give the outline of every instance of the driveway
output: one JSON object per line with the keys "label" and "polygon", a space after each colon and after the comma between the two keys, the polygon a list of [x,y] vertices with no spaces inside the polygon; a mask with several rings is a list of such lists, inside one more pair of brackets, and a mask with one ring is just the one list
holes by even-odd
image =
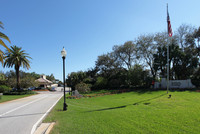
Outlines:
{"label": "driveway", "polygon": [[0,103],[0,134],[29,134],[33,133],[39,124],[42,120],[48,113],[51,109],[63,95],[63,92],[58,91],[54,92],[50,92],[46,91],[47,92],[40,92],[39,94],[24,98],[8,102],[2,103]]}

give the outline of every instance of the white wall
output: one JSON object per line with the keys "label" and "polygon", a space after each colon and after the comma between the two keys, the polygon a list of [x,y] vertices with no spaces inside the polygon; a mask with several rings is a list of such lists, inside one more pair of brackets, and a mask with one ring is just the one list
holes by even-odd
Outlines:
{"label": "white wall", "polygon": [[[195,88],[195,86],[191,83],[191,79],[187,79],[189,80],[169,80],[169,88]],[[162,78],[161,82],[155,82],[154,88],[167,88],[167,80],[164,78]]]}

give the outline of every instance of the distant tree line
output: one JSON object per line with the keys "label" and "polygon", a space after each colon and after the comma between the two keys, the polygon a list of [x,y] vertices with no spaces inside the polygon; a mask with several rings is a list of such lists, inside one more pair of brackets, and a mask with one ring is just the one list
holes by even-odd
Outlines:
{"label": "distant tree line", "polygon": [[[28,73],[30,72],[25,72],[20,70],[19,72],[20,80],[20,84],[19,82],[20,88],[37,87],[38,87],[38,83],[35,80],[41,77],[41,75],[44,75],[42,74],[38,74],[34,72]],[[17,79],[15,71],[11,70],[5,73],[3,72],[0,72],[0,85],[5,85],[11,88],[15,87],[16,89],[17,82],[16,78]],[[56,83],[57,80],[55,78],[53,74],[49,75],[46,75],[46,78],[54,83]]]}
{"label": "distant tree line", "polygon": [[183,24],[175,31],[173,37],[169,38],[167,32],[160,32],[152,34],[145,35],[141,35],[133,41],[128,41],[121,45],[114,45],[112,51],[105,54],[99,55],[95,63],[95,67],[91,68],[86,71],[72,72],[66,80],[68,85],[75,89],[76,85],[85,84],[93,90],[98,89],[105,89],[128,88],[147,88],[151,86],[152,81],[158,81],[162,78],[166,78],[167,68],[167,45],[169,45],[169,53],[170,79],[176,80],[177,79],[182,80],[191,78],[194,85],[199,86],[198,83],[200,83],[200,71],[199,64],[200,48],[199,44],[200,38],[200,28],[196,28],[189,25]]}

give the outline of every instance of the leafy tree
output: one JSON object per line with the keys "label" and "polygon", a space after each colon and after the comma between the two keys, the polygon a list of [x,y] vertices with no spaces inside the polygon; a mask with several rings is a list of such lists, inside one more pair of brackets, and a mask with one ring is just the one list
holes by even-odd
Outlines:
{"label": "leafy tree", "polygon": [[31,75],[28,75],[22,78],[21,79],[21,85],[19,85],[23,88],[34,87],[38,87],[38,83],[34,80],[37,80],[35,78],[30,76]]}
{"label": "leafy tree", "polygon": [[200,48],[199,41],[200,43],[200,26],[199,28],[195,30],[194,36],[197,40],[197,47]]}
{"label": "leafy tree", "polygon": [[21,47],[13,46],[11,46],[10,52],[8,51],[7,50],[5,62],[4,65],[4,67],[12,67],[14,66],[16,73],[16,77],[17,89],[20,89],[20,79],[19,70],[21,66],[24,68],[29,69],[30,67],[30,63],[29,65],[30,61],[27,59],[31,59],[31,57],[26,53],[25,52]]}
{"label": "leafy tree", "polygon": [[2,72],[0,72],[0,85],[6,85],[6,77],[4,73]]}
{"label": "leafy tree", "polygon": [[146,63],[149,67],[151,71],[151,73],[154,79],[155,79],[156,75],[156,71],[154,69],[153,64],[154,58],[153,56],[156,52],[157,44],[155,44],[154,40],[154,36],[153,34],[151,35],[145,35],[139,36],[136,42],[137,42],[137,47],[142,59],[144,59],[145,65]]}
{"label": "leafy tree", "polygon": [[83,82],[84,79],[87,78],[86,73],[81,71],[77,72],[73,72],[69,75],[70,77],[69,76],[67,80],[66,80],[68,85],[71,85],[72,89],[73,90],[74,90],[76,85],[82,82]]}
{"label": "leafy tree", "polygon": [[94,83],[94,88],[97,89],[102,89],[107,88],[108,80],[107,78],[99,76],[98,78],[97,76],[97,80],[95,84]]}
{"label": "leafy tree", "polygon": [[166,59],[167,55],[167,50],[166,46],[160,46],[157,48],[157,52],[158,53],[154,54],[154,58],[153,67],[156,72],[159,71],[160,71],[161,78],[162,77],[166,77],[166,72],[167,58]]}
{"label": "leafy tree", "polygon": [[125,66],[129,69],[134,65],[132,64],[137,63],[138,58],[139,60],[138,48],[137,50],[136,44],[135,44],[131,41],[127,41],[129,42],[125,42],[124,45],[115,45],[113,48],[114,53],[118,59],[120,61],[122,65],[127,65]]}
{"label": "leafy tree", "polygon": [[37,79],[40,78],[40,74],[34,73],[36,72],[31,72],[30,74],[33,78]]}
{"label": "leafy tree", "polygon": [[75,89],[79,91],[81,93],[87,93],[91,91],[90,86],[88,84],[81,82],[79,83],[75,86]]}
{"label": "leafy tree", "polygon": [[193,84],[197,87],[200,87],[200,68],[197,68],[191,78],[192,84]]}
{"label": "leafy tree", "polygon": [[101,75],[105,77],[109,77],[112,74],[117,72],[115,71],[118,71],[121,67],[122,65],[115,56],[114,53],[109,53],[105,54],[98,56],[98,58],[96,62],[96,68],[98,68],[99,72],[100,70]]}
{"label": "leafy tree", "polygon": [[[10,39],[4,34],[1,32],[0,33],[0,45],[1,45],[5,48],[6,48],[7,51],[9,51],[9,49],[6,45],[2,39],[4,39],[8,41],[10,43],[11,43]],[[0,51],[0,61],[2,64],[3,65],[5,57],[5,55],[3,51],[1,49]],[[0,20],[0,28],[4,29],[3,24]]]}
{"label": "leafy tree", "polygon": [[54,83],[55,83],[55,78],[53,74],[49,75],[47,75],[46,78]]}
{"label": "leafy tree", "polygon": [[147,75],[148,77],[148,72],[143,70],[143,67],[140,65],[136,64],[129,70],[128,71],[128,75],[127,75],[128,77],[127,82],[130,87],[140,87],[146,85],[145,82]]}
{"label": "leafy tree", "polygon": [[189,35],[189,34],[193,34],[195,30],[195,28],[190,25],[184,24],[182,24],[177,30],[176,35],[175,35],[178,39],[178,41],[180,45],[181,48],[184,48],[188,46],[188,42],[187,41],[189,38],[188,39]]}
{"label": "leafy tree", "polygon": [[[195,43],[195,39],[194,38],[193,33],[188,33],[190,30],[187,31],[188,27],[185,27],[183,26],[179,29],[178,34],[179,35],[175,35],[170,41],[169,52],[169,59],[170,75],[170,79],[188,79],[193,73],[198,64],[198,60],[197,55],[198,55]],[[161,73],[162,77],[166,77],[167,54],[167,46],[162,44],[159,46],[158,44],[157,52],[158,53],[154,54],[154,68],[156,71],[160,71],[160,75]]]}

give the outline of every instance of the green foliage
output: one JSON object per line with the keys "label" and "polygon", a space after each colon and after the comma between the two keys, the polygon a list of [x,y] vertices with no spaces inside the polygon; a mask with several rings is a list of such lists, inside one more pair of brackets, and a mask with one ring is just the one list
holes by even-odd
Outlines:
{"label": "green foliage", "polygon": [[9,92],[5,92],[4,95],[25,95],[36,94],[36,92],[35,91],[27,90],[13,91],[12,90]]}
{"label": "green foliage", "polygon": [[0,85],[6,85],[6,77],[4,73],[2,72],[0,72]]}
{"label": "green foliage", "polygon": [[13,78],[9,78],[7,81],[7,84],[6,85],[11,87],[13,87],[11,88],[16,87],[17,81],[16,83],[16,78],[14,76]]}
{"label": "green foliage", "polygon": [[91,86],[85,83],[82,82],[80,83],[75,86],[75,90],[77,90],[81,93],[87,93],[91,91],[90,87]]}
{"label": "green foliage", "polygon": [[55,82],[55,78],[53,74],[49,75],[47,75],[46,78],[47,79],[53,82],[54,84]]}
{"label": "green foliage", "polygon": [[116,58],[117,56],[118,61],[120,61],[122,65],[125,65],[127,69],[130,69],[133,65],[133,63],[137,61],[139,59],[139,55],[138,50],[136,44],[132,41],[128,41],[126,42],[122,45],[116,45],[113,47],[113,51],[115,55]]}
{"label": "green foliage", "polygon": [[[20,80],[21,88],[36,87],[38,87],[38,83],[35,80],[39,78],[40,78],[41,75],[34,72],[28,73],[30,72],[25,72],[20,70],[19,72],[20,78]],[[16,87],[17,82],[16,77],[16,73],[12,70],[9,71],[5,73],[1,72],[0,73],[0,85],[5,85],[11,87],[11,88]]]}
{"label": "green foliage", "polygon": [[11,88],[5,85],[0,85],[0,93],[5,93],[10,91],[11,89]]}
{"label": "green foliage", "polygon": [[[197,55],[196,48],[192,47],[192,44],[187,44],[190,46],[183,48],[185,49],[180,48],[177,42],[177,40],[173,39],[169,47],[170,54],[169,57],[170,70],[170,74],[171,78],[182,80],[185,79],[189,79],[190,77],[193,73],[198,64],[198,59]],[[156,54],[154,54],[154,70],[162,72],[159,74],[163,77],[167,77],[165,76],[166,72],[167,68],[166,69],[167,61],[167,50],[166,46],[159,46]]]}
{"label": "green foliage", "polygon": [[26,53],[25,53],[24,49],[23,51],[21,47],[18,47],[14,45],[13,47],[12,45],[10,51],[7,51],[6,53],[6,57],[4,65],[4,67],[9,67],[9,68],[14,66],[16,73],[16,77],[17,83],[16,85],[17,89],[20,89],[20,69],[19,71],[20,67],[22,67],[28,69],[30,68],[30,63],[29,65],[30,61],[27,59],[31,59],[31,57],[27,55],[30,55]]}
{"label": "green foliage", "polygon": [[127,84],[131,87],[148,87],[150,86],[149,81],[149,72],[142,69],[144,68],[140,65],[136,64],[137,65],[133,65],[135,66],[129,70],[128,73],[127,78],[128,76],[127,80]]}
{"label": "green foliage", "polygon": [[21,79],[21,80],[20,84],[22,88],[34,87],[38,87],[39,86],[37,82],[35,81],[36,79],[32,77],[28,76],[24,77]]}
{"label": "green foliage", "polygon": [[87,78],[86,73],[81,71],[77,72],[72,72],[66,81],[68,86],[72,87],[73,91],[75,89],[75,85],[76,85],[84,81],[85,78]]}
{"label": "green foliage", "polygon": [[191,79],[192,84],[196,86],[196,87],[200,87],[200,68],[198,68],[198,69],[193,75]]}
{"label": "green foliage", "polygon": [[[3,39],[9,41],[7,42],[11,43],[10,39],[4,34],[1,32],[0,33],[0,45],[7,49],[7,51],[10,51],[6,44],[4,43]],[[3,51],[1,49],[0,52],[0,61],[2,64],[3,66],[4,60],[6,57]],[[2,28],[3,30],[4,26],[3,28],[3,24],[0,20],[0,28]]]}
{"label": "green foliage", "polygon": [[107,85],[108,81],[106,78],[102,77],[97,77],[96,83],[94,84],[94,88],[97,89],[105,89]]}
{"label": "green foliage", "polygon": [[138,37],[136,42],[137,46],[137,50],[140,55],[140,59],[144,59],[145,61],[145,63],[144,64],[148,66],[150,68],[151,74],[152,74],[154,79],[155,79],[157,71],[156,73],[156,71],[153,67],[153,61],[154,59],[153,54],[155,54],[157,50],[157,44],[155,43],[156,35],[152,34],[148,35],[142,35]]}

